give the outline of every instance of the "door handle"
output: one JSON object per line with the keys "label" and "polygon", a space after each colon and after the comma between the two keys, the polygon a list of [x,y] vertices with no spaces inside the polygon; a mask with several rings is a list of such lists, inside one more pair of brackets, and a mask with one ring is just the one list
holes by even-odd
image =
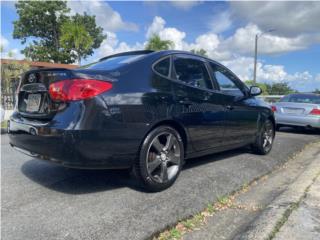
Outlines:
{"label": "door handle", "polygon": [[235,109],[234,108],[232,105],[228,105],[227,104],[226,109],[231,110]]}

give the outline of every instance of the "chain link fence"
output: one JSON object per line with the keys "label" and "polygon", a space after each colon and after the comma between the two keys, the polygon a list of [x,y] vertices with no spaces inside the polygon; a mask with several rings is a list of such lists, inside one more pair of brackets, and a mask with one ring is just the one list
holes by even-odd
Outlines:
{"label": "chain link fence", "polygon": [[10,84],[10,86],[5,88],[5,87],[2,86],[1,89],[1,107],[5,110],[13,110],[15,105],[16,97],[16,91],[19,81],[19,79],[11,79]]}

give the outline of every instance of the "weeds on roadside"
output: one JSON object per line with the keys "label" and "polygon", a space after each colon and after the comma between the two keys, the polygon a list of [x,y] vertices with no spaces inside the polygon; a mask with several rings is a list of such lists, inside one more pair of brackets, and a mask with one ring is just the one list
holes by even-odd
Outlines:
{"label": "weeds on roadside", "polygon": [[189,218],[180,221],[173,227],[164,231],[157,236],[152,239],[157,240],[177,240],[181,239],[184,234],[188,232],[201,229],[199,228],[206,223],[208,217],[212,216],[216,213],[223,210],[230,208],[244,209],[248,210],[252,209],[236,204],[234,204],[235,198],[240,192],[244,192],[248,191],[250,185],[246,183],[240,188],[240,190],[232,194],[218,197],[216,202],[212,204],[210,202],[207,206],[203,211]]}

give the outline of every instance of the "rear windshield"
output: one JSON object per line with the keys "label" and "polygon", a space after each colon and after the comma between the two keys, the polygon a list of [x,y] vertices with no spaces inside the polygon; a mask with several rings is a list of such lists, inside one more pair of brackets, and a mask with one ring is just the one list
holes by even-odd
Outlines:
{"label": "rear windshield", "polygon": [[145,56],[145,54],[140,54],[138,55],[131,55],[117,56],[113,57],[97,62],[87,65],[81,68],[87,69],[100,70],[112,70],[123,66],[133,62]]}
{"label": "rear windshield", "polygon": [[320,104],[320,96],[316,95],[310,95],[298,94],[296,95],[289,95],[284,97],[279,101],[282,102],[290,102],[303,103]]}

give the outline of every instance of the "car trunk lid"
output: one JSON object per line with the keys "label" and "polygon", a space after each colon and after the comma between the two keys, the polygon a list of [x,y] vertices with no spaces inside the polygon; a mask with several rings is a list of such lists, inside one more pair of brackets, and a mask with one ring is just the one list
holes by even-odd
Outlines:
{"label": "car trunk lid", "polygon": [[319,107],[317,104],[303,103],[285,102],[280,102],[276,104],[277,112],[279,114],[284,114],[291,115],[302,116],[309,115],[313,109],[317,109]]}
{"label": "car trunk lid", "polygon": [[55,68],[53,69],[44,69],[32,70],[25,73],[22,77],[18,90],[18,99],[17,106],[18,110],[23,116],[31,118],[47,119],[51,119],[58,111],[63,109],[67,106],[67,102],[60,102],[52,101],[50,96],[49,91],[50,84],[61,81],[66,80],[66,81],[74,79],[94,79],[98,80],[103,81],[113,82],[117,80],[115,77],[117,74],[104,71],[98,71],[81,69],[77,70],[72,70],[61,68]]}

